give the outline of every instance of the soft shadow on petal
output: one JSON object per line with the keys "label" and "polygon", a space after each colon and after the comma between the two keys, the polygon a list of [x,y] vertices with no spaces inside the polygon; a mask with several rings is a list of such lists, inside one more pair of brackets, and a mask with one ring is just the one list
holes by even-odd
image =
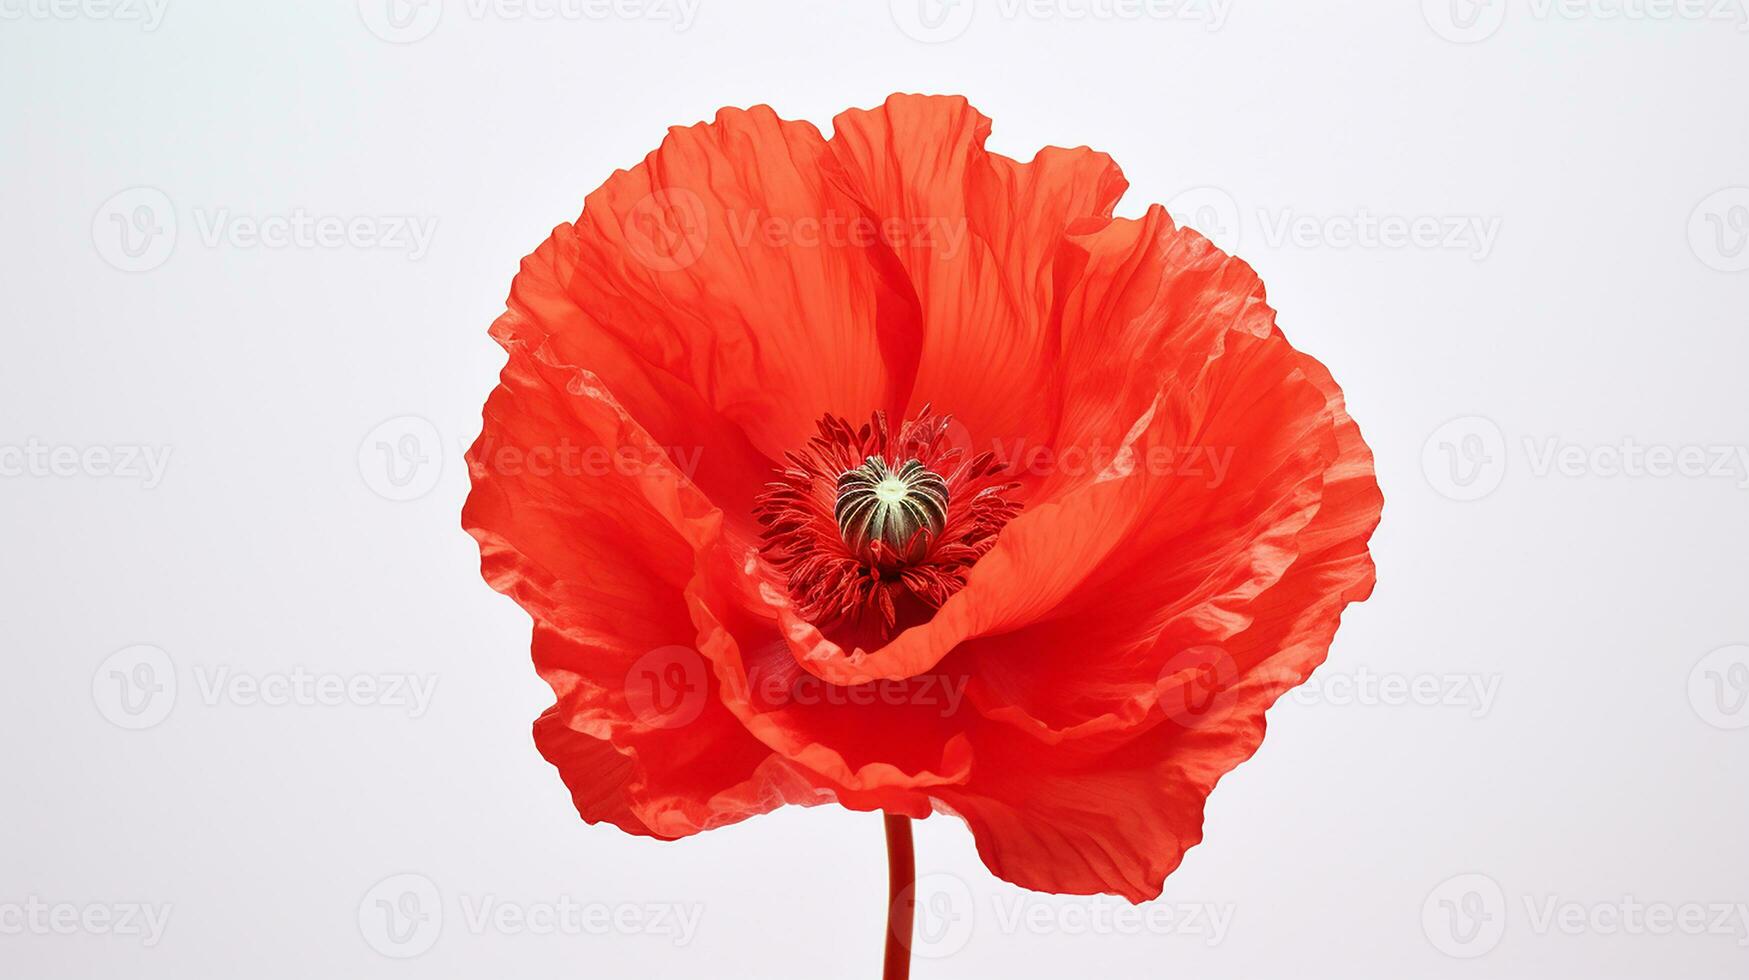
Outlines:
{"label": "soft shadow on petal", "polygon": [[576,225],[561,225],[523,265],[509,298],[512,315],[494,327],[501,340],[519,340],[551,362],[590,370],[738,525],[749,518],[754,495],[782,454],[802,443],[824,412],[860,418],[875,408],[901,409],[915,359],[917,314],[910,292],[881,269],[892,261],[877,241],[858,234],[863,208],[822,177],[825,142],[813,125],[779,119],[768,107],[722,110],[712,122],[672,129],[660,147],[634,168],[617,172],[588,198]]}
{"label": "soft shadow on petal", "polygon": [[921,311],[921,345],[907,410],[915,413],[925,402],[956,418],[976,443],[1032,441],[1050,425],[1051,408],[1042,395],[1053,371],[1057,341],[1052,312],[1058,300],[1051,262],[1069,227],[1087,218],[1106,218],[1128,184],[1108,156],[1088,149],[1044,148],[1028,163],[984,151],[991,122],[961,97],[894,95],[878,108],[839,113],[829,144],[834,180],[869,210],[914,292]]}

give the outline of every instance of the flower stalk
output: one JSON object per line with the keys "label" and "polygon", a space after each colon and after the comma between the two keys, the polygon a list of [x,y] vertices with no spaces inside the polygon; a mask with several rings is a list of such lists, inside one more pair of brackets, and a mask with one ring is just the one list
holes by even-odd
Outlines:
{"label": "flower stalk", "polygon": [[882,980],[908,980],[915,907],[915,872],[914,849],[910,818],[891,814],[883,814],[888,855],[889,881],[888,920]]}

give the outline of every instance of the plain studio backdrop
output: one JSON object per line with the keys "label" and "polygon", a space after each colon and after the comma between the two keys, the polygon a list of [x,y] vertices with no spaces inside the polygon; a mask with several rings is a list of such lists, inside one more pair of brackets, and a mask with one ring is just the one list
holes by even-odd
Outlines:
{"label": "plain studio backdrop", "polygon": [[991,148],[1025,159],[1046,143],[1111,152],[1132,182],[1120,214],[1159,201],[1257,266],[1292,341],[1330,365],[1376,453],[1386,504],[1374,598],[1350,610],[1325,667],[1272,711],[1266,744],[1213,793],[1205,838],[1149,906],[1030,893],[992,878],[958,820],[938,816],[917,826],[922,895],[916,977],[1741,977],[1749,972],[1749,387],[1749,14],[1734,0],[1334,2],[1263,0],[819,3],[706,0],[445,0],[243,4],[204,0],[0,0],[0,915],[0,973],[10,977],[835,977],[875,975],[886,900],[880,818],[834,808],[790,809],[673,844],[583,825],[528,729],[551,695],[529,666],[527,615],[479,580],[477,548],[457,524],[468,481],[460,459],[504,356],[486,335],[520,259],[610,174],[654,149],[667,127],[758,102],[829,129],[832,114],[904,91],[964,94],[996,121]]}

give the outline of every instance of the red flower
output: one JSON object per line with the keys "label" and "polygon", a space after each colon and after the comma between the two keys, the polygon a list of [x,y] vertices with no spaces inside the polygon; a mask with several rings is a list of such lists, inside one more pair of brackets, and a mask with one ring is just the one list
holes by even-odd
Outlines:
{"label": "red flower", "polygon": [[1368,451],[1327,370],[1286,342],[1255,273],[1155,207],[1139,220],[1111,217],[1126,180],[1100,152],[1047,148],[1026,164],[984,150],[990,122],[959,98],[895,96],[879,109],[839,114],[831,140],[762,106],[672,132],[641,165],[615,174],[523,264],[493,334],[510,355],[469,458],[473,487],[462,521],[481,546],[485,579],[532,614],[534,664],[558,696],[534,730],[585,819],[660,838],[684,837],[792,803],[964,818],[993,873],[1031,889],[1151,898],[1201,834],[1203,802],[1218,779],[1258,748],[1268,705],[1322,663],[1344,606],[1369,594],[1374,576],[1366,544],[1382,506]]}

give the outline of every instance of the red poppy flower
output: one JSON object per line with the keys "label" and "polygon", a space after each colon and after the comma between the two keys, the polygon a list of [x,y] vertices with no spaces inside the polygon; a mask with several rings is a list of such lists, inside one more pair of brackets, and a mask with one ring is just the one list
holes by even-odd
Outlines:
{"label": "red poppy flower", "polygon": [[1345,605],[1368,595],[1375,575],[1366,545],[1382,507],[1369,453],[1327,370],[1285,340],[1254,271],[1154,207],[1138,220],[1111,216],[1126,180],[1105,154],[1048,147],[1024,164],[983,149],[991,122],[959,98],[895,96],[879,108],[839,114],[831,138],[762,106],[673,131],[640,165],[613,175],[523,263],[493,334],[509,355],[469,460],[473,486],[462,520],[482,548],[484,577],[533,616],[533,661],[558,698],[534,725],[538,747],[559,770],[583,819],[666,840],[726,825],[786,804],[829,803],[916,819],[938,810],[963,818],[993,873],[1030,889],[1151,899],[1201,834],[1204,801],[1218,779],[1259,747],[1266,707],[1323,661]]}

